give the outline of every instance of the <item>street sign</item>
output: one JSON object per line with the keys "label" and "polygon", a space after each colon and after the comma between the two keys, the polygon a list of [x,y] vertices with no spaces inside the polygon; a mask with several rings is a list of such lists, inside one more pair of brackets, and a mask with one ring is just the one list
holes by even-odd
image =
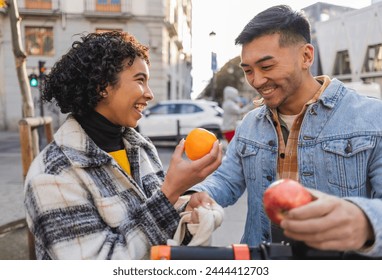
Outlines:
{"label": "street sign", "polygon": [[211,70],[215,73],[217,69],[217,56],[215,52],[211,52]]}

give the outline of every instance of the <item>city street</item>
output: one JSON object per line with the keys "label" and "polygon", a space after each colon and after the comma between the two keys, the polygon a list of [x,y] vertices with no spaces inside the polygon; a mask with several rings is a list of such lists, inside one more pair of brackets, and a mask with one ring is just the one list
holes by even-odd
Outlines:
{"label": "city street", "polygon": [[[19,138],[18,132],[12,132],[2,131],[0,134],[0,260],[11,259],[28,259],[27,236],[27,231],[24,220],[25,216],[23,206],[23,184]],[[246,213],[246,194],[235,205],[225,209],[225,216],[222,226],[215,231],[212,240],[212,246],[228,246],[234,243],[239,243],[244,225]],[[166,146],[157,144],[158,151],[165,169],[168,168],[169,163],[174,146]]]}

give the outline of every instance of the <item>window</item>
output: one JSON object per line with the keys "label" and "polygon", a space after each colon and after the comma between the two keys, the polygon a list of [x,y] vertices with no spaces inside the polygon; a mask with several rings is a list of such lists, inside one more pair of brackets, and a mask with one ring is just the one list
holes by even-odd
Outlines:
{"label": "window", "polygon": [[51,10],[52,8],[52,1],[50,0],[25,0],[25,7],[28,9],[46,9]]}
{"label": "window", "polygon": [[53,38],[53,27],[25,27],[25,33],[26,51],[28,55],[37,55],[52,56],[54,55]]}
{"label": "window", "polygon": [[171,55],[172,57],[171,48],[171,41],[168,41],[167,46],[167,61],[168,65],[171,65]]}
{"label": "window", "polygon": [[200,112],[204,111],[199,107],[191,104],[181,104],[180,107],[179,113],[182,114],[188,114]]}
{"label": "window", "polygon": [[378,44],[378,45],[369,46],[367,52],[363,67],[362,72],[375,72],[382,71],[382,44]]}
{"label": "window", "polygon": [[176,105],[175,104],[172,104],[168,105],[157,105],[151,108],[150,111],[151,114],[159,114],[163,115],[168,114],[175,114],[176,109]]}
{"label": "window", "polygon": [[96,0],[96,9],[97,11],[108,12],[121,12],[121,0]]}
{"label": "window", "polygon": [[337,52],[334,69],[333,73],[334,75],[338,75],[351,74],[350,59],[349,54],[347,50],[343,51],[341,51]]}

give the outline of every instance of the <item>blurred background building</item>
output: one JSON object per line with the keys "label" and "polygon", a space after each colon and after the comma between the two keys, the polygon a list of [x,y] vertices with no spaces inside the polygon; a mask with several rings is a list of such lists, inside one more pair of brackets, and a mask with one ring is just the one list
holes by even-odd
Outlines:
{"label": "blurred background building", "polygon": [[309,6],[303,9],[311,24],[311,41],[315,48],[315,55],[314,62],[311,68],[311,71],[314,76],[321,75],[322,73],[322,68],[321,63],[320,52],[318,46],[318,41],[317,37],[316,24],[319,22],[327,21],[331,19],[339,16],[349,11],[356,10],[352,8],[334,5],[321,2],[317,2],[317,3]]}
{"label": "blurred background building", "polygon": [[[72,42],[79,39],[80,34],[113,30],[126,31],[136,36],[140,42],[150,47],[151,66],[150,71],[150,85],[155,95],[156,101],[171,99],[190,98],[192,83],[191,70],[192,66],[191,43],[192,0],[186,0],[22,0],[17,0],[19,12],[22,19],[20,29],[27,58],[26,62],[28,75],[34,73],[39,75],[39,62],[45,62],[44,67],[47,74],[53,65],[71,46]],[[18,122],[21,117],[21,96],[15,68],[15,61],[12,49],[11,31],[8,12],[6,8],[0,8],[0,130],[16,130]],[[56,127],[63,121],[64,117],[54,108],[45,107],[43,113],[53,117]],[[41,114],[39,103],[39,87],[31,87],[36,109],[36,115]]]}
{"label": "blurred background building", "polygon": [[[39,62],[43,62],[47,73],[53,65],[70,47],[72,42],[79,38],[78,34],[89,32],[101,32],[107,30],[121,30],[130,32],[151,49],[150,83],[155,95],[155,102],[172,99],[190,99],[192,91],[192,0],[18,0],[18,5],[21,18],[21,34],[27,57],[27,74],[39,74]],[[303,9],[312,24],[312,42],[316,50],[315,62],[312,67],[312,74],[317,75],[325,74],[348,83],[372,83],[382,86],[382,0],[374,0],[371,5],[361,9],[357,9],[318,2]],[[6,8],[0,8],[0,130],[16,130],[18,121],[21,117],[21,98],[12,49],[11,33],[8,14]],[[239,66],[240,58],[235,56],[221,67],[216,67],[216,56],[220,56],[212,50],[211,63],[213,77],[202,91],[195,94],[196,98],[202,98],[217,101],[221,106],[223,88],[228,85],[238,88],[242,96],[248,100],[256,96],[256,91],[249,87]],[[55,107],[44,107],[45,114],[53,116],[56,128],[65,117],[60,114]],[[35,99],[36,115],[41,114],[38,87],[32,87],[32,94]],[[225,34],[216,34],[205,30],[207,34],[221,36]]]}
{"label": "blurred background building", "polygon": [[375,3],[362,9],[350,11],[339,15],[326,21],[317,22],[315,25],[315,30],[320,57],[321,67],[322,73],[330,75],[339,79],[345,82],[356,82],[363,81],[369,83],[374,82],[382,86],[382,1],[374,1]]}

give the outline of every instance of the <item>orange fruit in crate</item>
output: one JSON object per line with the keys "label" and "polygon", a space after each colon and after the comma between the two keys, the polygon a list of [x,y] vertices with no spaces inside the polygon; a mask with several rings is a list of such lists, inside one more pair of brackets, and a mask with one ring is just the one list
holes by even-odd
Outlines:
{"label": "orange fruit in crate", "polygon": [[210,152],[214,143],[217,139],[214,133],[202,128],[195,128],[188,134],[185,140],[185,152],[188,158],[192,160],[196,160],[201,158]]}

